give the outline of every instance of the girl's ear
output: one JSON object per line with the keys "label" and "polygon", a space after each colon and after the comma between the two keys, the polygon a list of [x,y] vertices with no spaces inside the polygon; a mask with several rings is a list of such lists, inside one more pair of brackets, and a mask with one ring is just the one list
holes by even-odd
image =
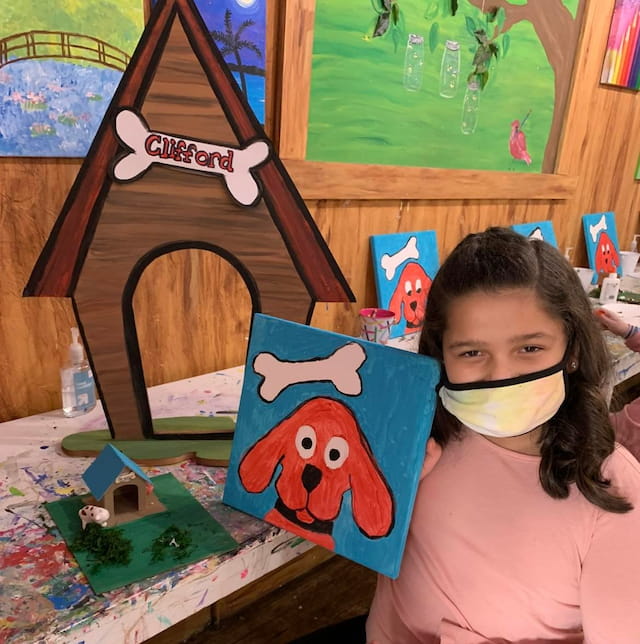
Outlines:
{"label": "girl's ear", "polygon": [[567,373],[573,373],[577,371],[579,364],[578,359],[575,357],[570,357],[567,364]]}

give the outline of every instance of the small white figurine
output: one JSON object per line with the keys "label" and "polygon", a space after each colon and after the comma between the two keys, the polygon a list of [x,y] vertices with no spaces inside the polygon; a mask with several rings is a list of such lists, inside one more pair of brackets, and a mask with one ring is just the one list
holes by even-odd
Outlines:
{"label": "small white figurine", "polygon": [[105,528],[110,517],[110,512],[106,509],[98,506],[90,505],[84,505],[78,513],[82,523],[83,531],[88,523],[96,523]]}

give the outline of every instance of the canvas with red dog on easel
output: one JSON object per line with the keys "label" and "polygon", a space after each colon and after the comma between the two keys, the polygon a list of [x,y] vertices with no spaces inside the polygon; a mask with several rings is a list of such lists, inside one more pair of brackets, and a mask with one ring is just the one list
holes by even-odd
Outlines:
{"label": "canvas with red dog on easel", "polygon": [[435,230],[375,235],[370,237],[371,250],[376,288],[379,306],[395,313],[395,324],[391,329],[391,338],[420,332],[423,324],[427,297],[433,278],[439,267],[438,247]]}
{"label": "canvas with red dog on easel", "polygon": [[[392,578],[398,574],[435,408],[440,369],[436,361],[425,356],[260,314],[254,315],[239,409],[223,502],[283,528]],[[405,386],[409,377],[413,386]]]}

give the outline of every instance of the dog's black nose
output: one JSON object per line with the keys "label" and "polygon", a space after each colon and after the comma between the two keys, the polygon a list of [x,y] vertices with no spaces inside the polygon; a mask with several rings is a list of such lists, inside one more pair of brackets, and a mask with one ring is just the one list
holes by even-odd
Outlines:
{"label": "dog's black nose", "polygon": [[307,464],[304,468],[301,477],[303,486],[307,492],[310,492],[316,488],[320,482],[322,477],[322,473],[320,469],[312,465]]}
{"label": "dog's black nose", "polygon": [[412,310],[415,311],[417,307],[417,301],[413,300],[415,301],[410,302],[410,304],[409,305]]}

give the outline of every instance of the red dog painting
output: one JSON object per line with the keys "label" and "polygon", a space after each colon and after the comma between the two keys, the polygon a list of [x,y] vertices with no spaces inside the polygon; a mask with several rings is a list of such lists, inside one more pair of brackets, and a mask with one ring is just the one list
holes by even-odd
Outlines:
{"label": "red dog painting", "polygon": [[332,550],[335,546],[332,534],[334,521],[339,516],[344,493],[350,490],[353,519],[362,533],[371,539],[387,536],[394,526],[394,500],[390,489],[377,464],[367,441],[352,411],[342,402],[327,397],[317,397],[304,402],[252,446],[241,459],[238,470],[241,483],[248,492],[259,493],[268,487],[279,464],[282,469],[274,484],[278,497],[274,508],[265,515],[265,520]]}
{"label": "red dog painting", "polygon": [[598,239],[595,251],[595,269],[598,274],[604,273],[605,275],[616,271],[620,264],[620,259],[614,243],[606,232],[601,232]]}
{"label": "red dog painting", "polygon": [[396,322],[400,321],[403,314],[406,322],[405,333],[411,333],[419,331],[422,327],[424,318],[427,297],[432,281],[421,265],[416,262],[409,262],[404,267],[389,302],[388,309],[394,312]]}

